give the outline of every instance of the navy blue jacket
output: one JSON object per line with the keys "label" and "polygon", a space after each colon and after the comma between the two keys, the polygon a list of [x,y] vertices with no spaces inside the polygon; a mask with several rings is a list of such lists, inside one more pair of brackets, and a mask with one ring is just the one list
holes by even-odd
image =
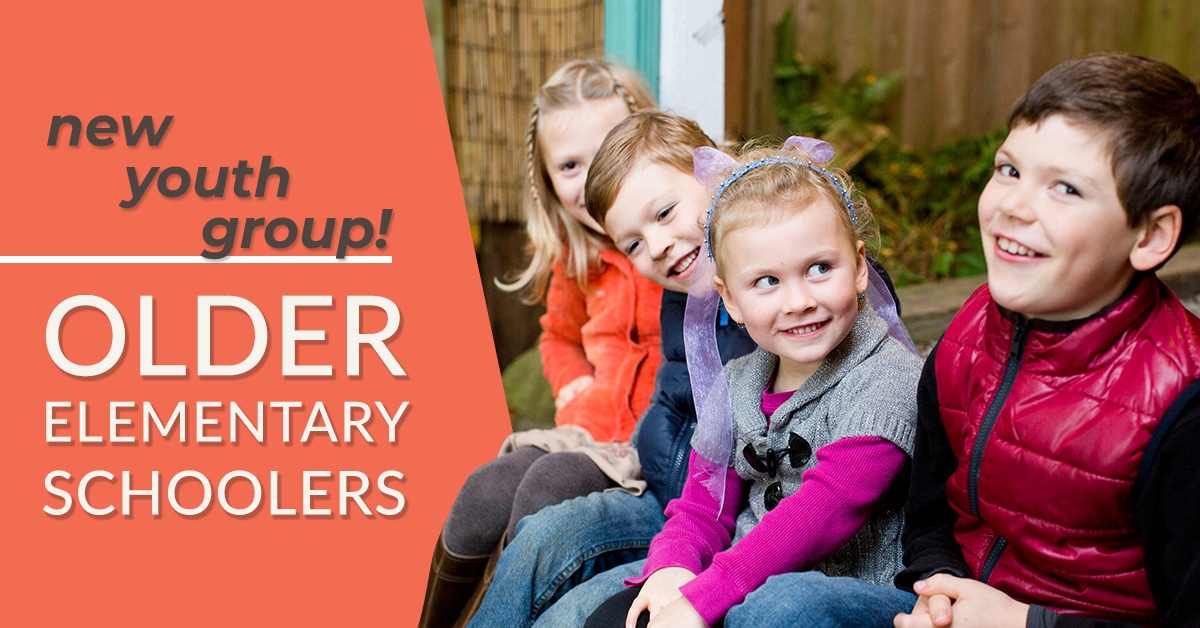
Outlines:
{"label": "navy blue jacket", "polygon": [[[663,359],[655,380],[655,390],[650,406],[642,416],[634,436],[644,477],[650,489],[663,505],[680,495],[686,475],[692,437],[697,420],[686,362],[683,330],[687,294],[664,289],[660,316]],[[723,362],[750,353],[756,346],[745,331],[729,318],[722,307],[718,317],[716,335],[719,353]]]}

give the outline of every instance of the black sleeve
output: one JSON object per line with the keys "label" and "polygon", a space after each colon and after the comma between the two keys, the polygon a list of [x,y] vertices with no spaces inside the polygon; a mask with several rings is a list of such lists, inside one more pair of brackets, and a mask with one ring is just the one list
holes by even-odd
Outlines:
{"label": "black sleeve", "polygon": [[1026,628],[1136,628],[1136,625],[1119,622],[1109,622],[1071,615],[1061,615],[1055,612],[1036,605],[1031,605],[1027,618]]}
{"label": "black sleeve", "polygon": [[[1135,515],[1144,540],[1147,576],[1156,605],[1165,619],[1165,626],[1200,626],[1200,466],[1197,462],[1200,446],[1200,383],[1195,382],[1187,389],[1167,413],[1146,450],[1135,491]],[[1061,615],[1038,609],[1042,617],[1055,616],[1054,628],[1114,628],[1134,625],[1118,622],[1106,622],[1077,616]],[[1031,608],[1031,621],[1035,609]]]}
{"label": "black sleeve", "polygon": [[905,509],[905,523],[902,537],[905,568],[894,578],[895,586],[910,591],[915,582],[935,573],[944,573],[967,578],[973,577],[966,565],[953,532],[957,517],[949,505],[945,490],[946,483],[958,466],[941,420],[934,365],[937,351],[936,345],[925,363],[917,390],[918,422],[911,468],[909,494]]}
{"label": "black sleeve", "polygon": [[1136,488],[1135,514],[1145,542],[1146,570],[1154,600],[1168,626],[1200,626],[1200,393],[1200,382],[1194,382],[1180,397],[1167,415],[1147,450],[1140,475],[1145,484]]}

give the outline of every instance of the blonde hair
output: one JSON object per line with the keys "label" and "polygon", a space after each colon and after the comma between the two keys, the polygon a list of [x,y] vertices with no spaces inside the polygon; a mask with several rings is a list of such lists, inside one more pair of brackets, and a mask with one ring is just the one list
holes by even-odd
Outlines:
{"label": "blonde hair", "polygon": [[618,124],[611,130],[593,159],[586,182],[585,197],[588,211],[592,218],[602,225],[619,192],[621,186],[632,168],[643,158],[672,167],[691,176],[694,169],[693,151],[702,146],[715,147],[714,143],[693,120],[654,109],[647,109],[636,112]]}
{"label": "blonde hair", "polygon": [[620,96],[632,112],[655,105],[653,97],[645,83],[635,72],[623,66],[602,60],[582,59],[568,62],[559,68],[538,91],[530,114],[526,142],[526,161],[530,196],[525,205],[526,228],[530,241],[528,247],[531,258],[529,266],[510,284],[496,282],[499,287],[508,291],[528,289],[523,301],[534,303],[544,300],[553,266],[557,260],[563,259],[568,275],[574,278],[581,288],[586,288],[588,275],[599,250],[609,245],[606,237],[595,233],[570,216],[554,192],[539,141],[539,119],[542,115],[579,106],[587,102]]}
{"label": "blonde hair", "polygon": [[[809,163],[809,157],[798,150],[788,150],[785,154],[777,149],[748,147],[737,159],[743,165],[773,157],[792,157],[799,161],[780,161],[756,166],[728,186],[716,200],[708,221],[708,237],[718,276],[723,276],[721,242],[726,235],[740,228],[773,224],[818,201],[823,201],[834,210],[848,240],[853,244],[860,240],[873,249],[878,239],[878,229],[869,207],[863,198],[856,193],[851,180],[843,170]],[[854,210],[853,218],[847,206],[847,197]]]}

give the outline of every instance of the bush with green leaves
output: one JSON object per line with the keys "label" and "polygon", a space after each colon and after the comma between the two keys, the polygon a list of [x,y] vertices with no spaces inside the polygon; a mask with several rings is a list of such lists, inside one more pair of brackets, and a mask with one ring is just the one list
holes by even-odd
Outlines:
{"label": "bush with green leaves", "polygon": [[985,273],[976,214],[977,199],[992,172],[995,151],[1006,135],[1003,130],[955,141],[930,152],[915,151],[902,146],[883,122],[885,106],[902,79],[898,71],[881,77],[867,70],[858,70],[846,80],[839,80],[834,66],[806,61],[796,50],[792,16],[790,8],[776,27],[776,58],[773,68],[777,118],[792,132],[826,139],[840,151],[833,165],[847,169],[877,217],[881,233],[878,254],[898,285]]}

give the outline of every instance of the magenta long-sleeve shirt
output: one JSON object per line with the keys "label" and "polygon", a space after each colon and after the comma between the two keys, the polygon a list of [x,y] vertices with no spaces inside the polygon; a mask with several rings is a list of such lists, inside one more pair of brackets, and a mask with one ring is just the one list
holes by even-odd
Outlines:
{"label": "magenta long-sleeve shirt", "polygon": [[873,436],[858,436],[836,441],[815,451],[816,465],[803,474],[799,489],[762,517],[760,523],[731,548],[738,508],[745,493],[745,483],[732,468],[726,469],[725,495],[722,509],[703,483],[694,451],[689,462],[689,474],[681,496],[666,507],[667,523],[651,544],[642,577],[629,583],[637,584],[664,567],[682,567],[698,575],[680,590],[709,626],[773,575],[810,569],[848,541],[873,514],[876,506],[901,474],[908,456],[892,442]]}

